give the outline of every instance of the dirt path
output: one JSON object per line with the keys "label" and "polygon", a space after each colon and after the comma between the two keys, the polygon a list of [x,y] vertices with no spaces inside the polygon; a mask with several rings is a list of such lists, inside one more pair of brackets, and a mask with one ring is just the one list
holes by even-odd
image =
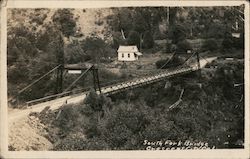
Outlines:
{"label": "dirt path", "polygon": [[9,122],[8,124],[9,130],[8,135],[9,133],[9,138],[8,143],[9,141],[10,150],[20,151],[21,150],[37,150],[41,151],[44,150],[50,150],[53,146],[46,138],[40,135],[40,132],[43,131],[44,127],[37,119],[29,119],[27,116],[13,122]]}

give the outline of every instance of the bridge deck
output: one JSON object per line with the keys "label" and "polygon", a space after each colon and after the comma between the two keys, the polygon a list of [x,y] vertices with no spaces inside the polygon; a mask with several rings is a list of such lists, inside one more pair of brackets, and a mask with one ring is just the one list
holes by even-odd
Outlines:
{"label": "bridge deck", "polygon": [[195,71],[199,68],[193,67],[189,67],[187,68],[183,68],[171,71],[164,71],[155,75],[152,75],[144,77],[137,79],[132,80],[124,82],[109,86],[105,87],[102,88],[101,91],[103,94],[108,94],[106,95],[113,94],[119,92],[123,90],[130,89],[144,85],[152,83],[163,80],[166,78],[180,74],[187,73],[194,71]]}

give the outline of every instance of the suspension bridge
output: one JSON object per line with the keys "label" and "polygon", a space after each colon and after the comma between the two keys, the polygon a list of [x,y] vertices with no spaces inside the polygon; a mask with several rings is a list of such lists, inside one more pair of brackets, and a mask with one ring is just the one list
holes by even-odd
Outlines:
{"label": "suspension bridge", "polygon": [[[93,65],[89,65],[86,69],[85,67],[82,74],[66,88],[63,92],[53,95],[33,100],[26,102],[28,107],[20,112],[16,112],[16,115],[13,115],[13,118],[17,118],[18,116],[22,116],[31,112],[38,112],[42,111],[45,107],[49,107],[53,110],[57,109],[65,104],[77,103],[81,101],[86,97],[90,90],[91,87],[75,91],[69,91],[72,86],[81,78],[87,74],[88,72],[92,72],[93,74],[94,89],[97,94],[101,94],[110,95],[124,91],[129,89],[133,89],[139,87],[147,85],[164,80],[168,78],[182,75],[197,71],[204,67],[206,64],[211,62],[216,59],[216,57],[204,58],[200,60],[200,57],[198,53],[194,53],[189,57],[180,65],[176,67],[168,69],[160,69],[156,71],[152,74],[137,78],[120,82],[112,82],[105,85],[100,84],[98,76],[98,69]],[[21,93],[36,83],[51,72],[61,68],[68,70],[82,70],[84,67],[76,68],[62,67],[60,65],[54,68],[43,76],[42,76],[20,91],[18,92]],[[196,62],[188,64],[186,63],[196,54]],[[59,70],[59,79],[62,74],[62,70]],[[169,60],[161,67],[163,67],[171,60]],[[62,79],[57,80],[62,82]]]}

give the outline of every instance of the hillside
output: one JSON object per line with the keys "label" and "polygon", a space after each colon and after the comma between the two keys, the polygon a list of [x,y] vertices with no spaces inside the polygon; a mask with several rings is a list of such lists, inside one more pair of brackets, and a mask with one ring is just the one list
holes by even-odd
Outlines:
{"label": "hillside", "polygon": [[[75,20],[77,25],[76,26],[77,35],[79,36],[81,33],[86,39],[86,37],[95,35],[103,39],[108,38],[110,38],[110,35],[108,35],[110,28],[108,27],[106,17],[113,14],[111,9],[71,9],[71,11]],[[46,28],[44,27],[47,25],[52,22],[52,17],[55,13],[57,9],[29,9],[31,10],[23,9],[15,9],[11,10],[8,10],[8,28],[10,28],[15,27],[19,25],[23,25],[30,29],[30,31],[34,31],[36,33],[44,32]]]}

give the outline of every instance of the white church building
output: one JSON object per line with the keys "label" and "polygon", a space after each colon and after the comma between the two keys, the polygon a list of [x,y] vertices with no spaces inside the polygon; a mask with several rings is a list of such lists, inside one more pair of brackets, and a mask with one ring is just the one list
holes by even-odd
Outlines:
{"label": "white church building", "polygon": [[118,61],[135,61],[139,59],[139,56],[143,56],[142,55],[141,51],[140,53],[136,45],[133,45],[129,46],[119,46],[118,51],[117,49],[118,55]]}

